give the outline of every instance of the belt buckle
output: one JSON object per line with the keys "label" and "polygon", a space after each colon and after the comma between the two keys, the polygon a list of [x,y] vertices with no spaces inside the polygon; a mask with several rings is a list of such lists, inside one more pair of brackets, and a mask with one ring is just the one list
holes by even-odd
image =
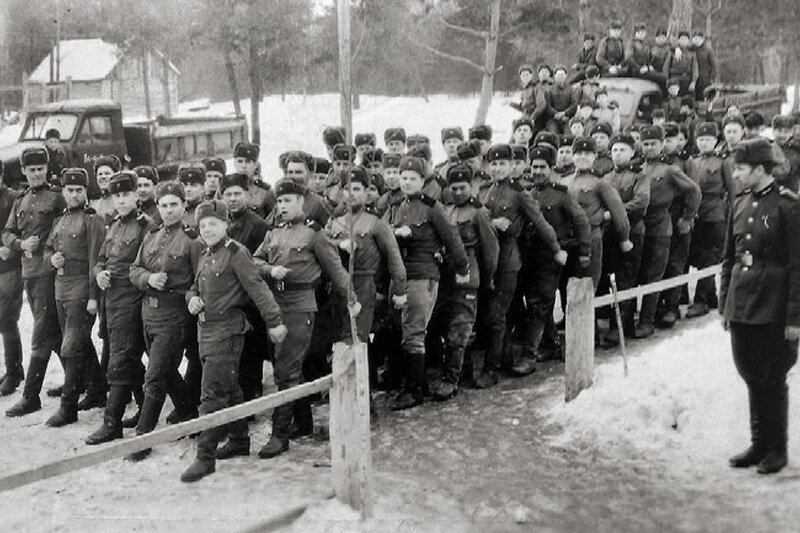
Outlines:
{"label": "belt buckle", "polygon": [[275,286],[276,290],[281,292],[285,290],[284,289],[285,285],[283,280],[277,280]]}

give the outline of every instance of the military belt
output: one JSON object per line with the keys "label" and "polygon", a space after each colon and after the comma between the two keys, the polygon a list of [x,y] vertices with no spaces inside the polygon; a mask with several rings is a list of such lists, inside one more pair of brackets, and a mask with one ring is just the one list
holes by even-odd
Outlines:
{"label": "military belt", "polygon": [[89,275],[89,263],[87,262],[69,260],[65,262],[63,267],[59,268],[56,272],[58,276],[64,276]]}
{"label": "military belt", "polygon": [[270,288],[274,291],[281,292],[297,291],[312,290],[316,288],[316,283],[306,283],[286,282],[282,280],[270,280],[269,283]]}
{"label": "military belt", "polygon": [[147,291],[145,298],[145,304],[149,307],[153,308],[168,307],[185,307],[186,305],[185,294],[171,291],[165,292]]}

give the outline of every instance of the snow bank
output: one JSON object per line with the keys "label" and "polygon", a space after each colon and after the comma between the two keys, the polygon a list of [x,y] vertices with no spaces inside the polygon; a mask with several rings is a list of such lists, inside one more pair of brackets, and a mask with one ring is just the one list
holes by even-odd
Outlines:
{"label": "snow bank", "polygon": [[[560,403],[551,407],[547,416],[563,427],[563,432],[552,439],[555,445],[576,449],[596,448],[616,451],[611,453],[650,455],[656,450],[667,459],[679,456],[694,467],[710,463],[717,470],[721,460],[745,447],[749,442],[747,390],[737,373],[732,359],[728,334],[723,331],[718,320],[713,320],[701,328],[681,331],[629,361],[629,377],[624,378],[621,358],[598,366],[594,386],[582,392],[577,399],[567,404]],[[799,381],[795,372],[789,375],[790,388],[794,386],[790,411],[790,427],[796,428],[800,422]],[[796,458],[800,453],[800,441],[790,438],[791,454]]]}

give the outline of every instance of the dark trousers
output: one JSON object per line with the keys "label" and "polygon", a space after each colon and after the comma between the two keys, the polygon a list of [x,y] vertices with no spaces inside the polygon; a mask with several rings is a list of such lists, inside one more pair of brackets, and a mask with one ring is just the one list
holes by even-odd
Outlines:
{"label": "dark trousers", "polygon": [[735,322],[731,322],[730,326],[732,351],[736,367],[746,384],[750,398],[751,417],[759,420],[761,443],[768,451],[786,452],[788,419],[788,388],[786,382],[787,373],[796,362],[798,357],[798,341],[785,341],[783,323],[760,324],[754,325]]}
{"label": "dark trousers", "polygon": [[244,313],[252,328],[244,334],[244,342],[239,365],[238,378],[245,402],[263,396],[263,366],[265,359],[272,360],[272,345],[269,340],[266,326],[257,309],[254,305],[250,304],[244,307]]}
{"label": "dark trousers", "polygon": [[144,378],[144,366],[142,362],[142,355],[145,350],[144,331],[140,303],[127,306],[117,307],[106,307],[106,319],[109,336],[108,341],[110,354],[107,375],[107,380],[110,385],[122,385],[134,388],[141,388]]}
{"label": "dark trousers", "polygon": [[[357,335],[359,340],[365,343],[369,341],[369,336],[371,332],[375,315],[376,288],[374,274],[354,275],[354,290],[357,301],[361,304],[361,309],[356,318]],[[333,316],[338,340],[350,343],[352,339],[350,319],[346,298],[331,294],[334,312]]]}
{"label": "dark trousers", "polygon": [[[244,316],[236,319],[213,324],[203,324],[199,326],[199,352],[202,368],[200,415],[208,414],[242,403],[244,398],[238,382],[238,370],[244,342]],[[242,419],[224,425],[204,430],[198,438],[197,451],[197,458],[201,460],[215,460],[218,443],[228,434],[231,441],[249,442],[248,427],[246,420]]]}
{"label": "dark trousers", "polygon": [[451,383],[457,383],[462,371],[466,350],[468,346],[477,315],[477,289],[459,287],[451,280],[450,280],[441,286],[438,293],[443,300],[441,310],[445,336],[445,349],[443,365],[443,379]]}
{"label": "dark trousers", "polygon": [[200,361],[198,341],[197,340],[197,319],[191,315],[187,324],[185,351],[185,356],[187,360],[187,365],[185,374],[183,378],[185,385],[187,400],[193,408],[198,406],[200,402],[202,373],[202,366]]}
{"label": "dark trousers", "polygon": [[64,383],[60,400],[62,407],[67,411],[76,411],[83,373],[95,375],[99,372],[99,364],[91,337],[91,332],[95,317],[86,311],[87,299],[80,300],[56,301],[58,319],[63,335],[60,353],[65,370]]}
{"label": "dark trousers", "polygon": [[[725,240],[725,221],[715,222],[697,222],[692,234],[689,252],[688,264],[699,269],[711,266],[720,262],[722,257]],[[717,305],[717,296],[715,279],[713,276],[698,280],[694,299],[695,303],[704,303],[710,305]]]}
{"label": "dark trousers", "polygon": [[[562,267],[553,260],[550,255],[531,258],[520,273],[519,282],[522,286],[525,308],[525,319],[522,326],[520,335],[523,354],[529,357],[536,357],[549,323],[552,324],[555,299],[561,275]],[[557,342],[557,338],[548,338],[548,344],[552,345]],[[554,327],[550,335],[555,333]]]}
{"label": "dark trousers", "polygon": [[31,355],[23,395],[27,398],[38,396],[41,391],[48,361],[52,352],[60,353],[62,337],[55,298],[54,278],[53,274],[24,280],[24,287],[33,317],[33,329],[31,339]]}
{"label": "dark trousers", "polygon": [[[679,234],[676,229],[671,237],[669,255],[667,263],[662,279],[669,279],[686,273],[692,237],[692,233]],[[679,304],[682,291],[686,290],[685,285],[662,291],[659,295],[659,315],[668,311],[672,311],[679,315]]]}
{"label": "dark trousers", "polygon": [[[289,331],[282,343],[276,345],[273,362],[274,376],[275,383],[279,390],[284,390],[300,384],[304,377],[303,364],[308,353],[315,321],[315,312],[293,312],[286,310],[282,310],[283,322]],[[272,417],[272,428],[273,436],[283,439],[288,438],[293,418],[298,418],[296,423],[303,425],[312,424],[310,402],[291,402],[275,408]]]}
{"label": "dark trousers", "polygon": [[[642,263],[642,257],[644,242],[644,233],[632,233],[629,238],[633,244],[633,250],[623,253],[619,246],[619,238],[617,232],[607,231],[604,237],[604,274],[601,279],[598,289],[598,295],[607,294],[610,287],[609,274],[614,272],[618,291],[635,287]],[[619,303],[620,313],[626,334],[633,334],[634,316],[636,308],[636,299],[629,299]],[[610,329],[617,329],[616,316],[612,316],[610,322]]]}
{"label": "dark trousers", "polygon": [[22,344],[18,324],[21,312],[23,285],[19,268],[0,273],[0,334],[3,338],[4,359],[6,378],[19,382],[25,377],[22,363]]}
{"label": "dark trousers", "polygon": [[[638,276],[638,284],[643,285],[662,280],[669,259],[670,241],[670,236],[649,236],[645,235],[642,251],[641,267]],[[659,297],[659,293],[643,295],[639,319],[640,324],[653,324]]]}
{"label": "dark trousers", "polygon": [[486,320],[488,337],[486,341],[486,347],[484,365],[484,371],[496,372],[503,366],[511,366],[513,361],[502,361],[506,330],[506,324],[507,316],[516,288],[518,272],[514,271],[508,272],[500,271],[495,274],[494,281],[494,290],[490,293]]}
{"label": "dark trousers", "polygon": [[388,382],[385,386],[391,388],[397,388],[402,380],[403,374],[403,355],[401,347],[402,339],[402,331],[400,311],[394,308],[389,298],[381,294],[376,301],[376,308],[373,327],[374,334],[369,347],[370,377],[371,385],[377,385],[377,368],[385,363],[387,368],[384,377]]}

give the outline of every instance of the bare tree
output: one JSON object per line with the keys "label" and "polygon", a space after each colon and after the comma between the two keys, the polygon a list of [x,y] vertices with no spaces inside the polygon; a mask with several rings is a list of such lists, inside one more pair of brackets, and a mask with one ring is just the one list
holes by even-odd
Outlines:
{"label": "bare tree", "polygon": [[670,35],[674,36],[680,31],[690,31],[692,26],[692,20],[693,0],[672,0],[672,11],[669,19],[668,32]]}
{"label": "bare tree", "polygon": [[713,33],[712,24],[714,16],[720,11],[721,11],[724,5],[724,0],[698,0],[697,4],[697,8],[700,14],[702,14],[705,18],[705,30],[706,38],[713,41]]}

